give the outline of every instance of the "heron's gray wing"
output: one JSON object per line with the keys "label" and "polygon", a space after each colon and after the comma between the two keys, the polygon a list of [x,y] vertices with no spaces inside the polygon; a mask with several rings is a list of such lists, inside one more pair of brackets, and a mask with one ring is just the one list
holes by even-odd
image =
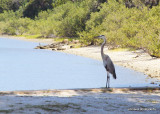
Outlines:
{"label": "heron's gray wing", "polygon": [[103,63],[104,61],[104,65],[107,71],[111,73],[116,80],[116,77],[115,68],[113,63],[109,56],[106,55],[104,58]]}

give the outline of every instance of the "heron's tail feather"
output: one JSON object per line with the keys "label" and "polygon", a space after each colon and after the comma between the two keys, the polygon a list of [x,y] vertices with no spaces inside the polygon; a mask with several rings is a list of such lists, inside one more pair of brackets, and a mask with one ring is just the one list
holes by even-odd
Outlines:
{"label": "heron's tail feather", "polygon": [[116,78],[116,73],[114,71],[113,76],[113,78],[116,79],[117,77]]}

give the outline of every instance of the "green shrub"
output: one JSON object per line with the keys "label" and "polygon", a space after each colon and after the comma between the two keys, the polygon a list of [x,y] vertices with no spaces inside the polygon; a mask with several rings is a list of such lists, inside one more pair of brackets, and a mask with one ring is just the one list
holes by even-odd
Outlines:
{"label": "green shrub", "polygon": [[16,18],[15,12],[11,11],[4,11],[4,13],[0,13],[0,21],[7,21],[11,19],[18,18],[17,16]]}
{"label": "green shrub", "polygon": [[96,43],[95,39],[92,38],[97,35],[102,34],[106,35],[107,39],[107,42],[113,45],[118,45],[122,47],[126,47],[141,48],[147,51],[152,55],[155,56],[159,57],[160,55],[160,35],[159,37],[160,31],[160,6],[155,7],[149,10],[148,10],[147,6],[142,9],[133,8],[131,9],[125,8],[125,6],[113,0],[112,2],[111,0],[106,3],[102,4],[99,12],[95,12],[91,13],[91,17],[86,23],[86,27],[85,31],[79,33],[82,42],[83,42],[87,45],[91,44],[92,43]]}
{"label": "green shrub", "polygon": [[[77,32],[84,30],[85,26],[85,21],[87,17],[87,16],[89,13],[88,9],[82,8],[83,7],[79,7],[76,5],[70,4],[70,5],[68,4],[64,4],[68,7],[70,7],[70,9],[66,17],[64,18],[63,18],[62,22],[59,27],[60,35],[63,36],[69,36],[67,37],[77,36]],[[65,11],[65,8],[64,9]]]}
{"label": "green shrub", "polygon": [[0,34],[3,34],[4,33],[4,29],[6,29],[6,23],[4,22],[0,22]]}
{"label": "green shrub", "polygon": [[[115,27],[118,25],[111,19],[115,19],[112,17],[110,17],[114,14],[115,17],[115,14],[114,13],[118,10],[120,9],[118,8],[122,6],[121,5],[115,1],[108,1],[108,3],[105,3],[100,6],[100,11],[98,12],[92,12],[91,15],[90,19],[86,22],[86,27],[85,31],[84,31],[80,33],[79,33],[81,37],[82,42],[84,42],[88,44],[92,44],[96,43],[95,39],[92,38],[95,36],[103,33],[104,34],[106,30],[111,31],[111,26],[113,30],[115,30],[114,26]],[[110,29],[109,27],[110,25]],[[111,14],[112,12],[112,15]]]}
{"label": "green shrub", "polygon": [[29,24],[31,23],[31,20],[28,18],[20,18],[18,19],[14,18],[16,19],[12,19],[8,21],[7,20],[6,27],[3,31],[4,31],[4,33],[12,35],[21,35],[25,33],[27,33]]}

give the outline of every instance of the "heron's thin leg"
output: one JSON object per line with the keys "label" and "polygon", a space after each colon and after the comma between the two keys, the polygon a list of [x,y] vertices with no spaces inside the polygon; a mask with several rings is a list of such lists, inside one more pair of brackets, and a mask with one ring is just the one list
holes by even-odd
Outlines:
{"label": "heron's thin leg", "polygon": [[110,76],[108,75],[109,76],[108,79],[108,88],[110,88]]}
{"label": "heron's thin leg", "polygon": [[109,74],[107,70],[107,77],[106,88],[109,88]]}

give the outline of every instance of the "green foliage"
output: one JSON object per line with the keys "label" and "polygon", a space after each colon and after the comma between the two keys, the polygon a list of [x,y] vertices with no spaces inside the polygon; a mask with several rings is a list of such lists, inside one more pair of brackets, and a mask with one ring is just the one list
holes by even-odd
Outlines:
{"label": "green foliage", "polygon": [[55,8],[59,6],[68,2],[68,1],[72,1],[70,0],[54,0],[52,5],[54,9]]}
{"label": "green foliage", "polygon": [[3,34],[4,32],[5,27],[6,29],[6,24],[3,20],[2,23],[0,20],[0,34]]}
{"label": "green foliage", "polygon": [[26,17],[28,17],[34,19],[35,17],[36,16],[37,16],[40,11],[44,11],[48,9],[52,9],[53,7],[52,6],[53,0],[30,0],[28,4],[27,2],[27,6],[25,8],[23,12],[23,16]]}
{"label": "green foliage", "polygon": [[31,22],[32,21],[28,18],[18,18],[20,19],[15,18],[13,19],[11,19],[5,22],[6,23],[1,22],[1,23],[4,27],[1,28],[1,32],[6,33],[4,34],[17,35],[21,35],[27,32],[28,31],[28,27]]}
{"label": "green foliage", "polygon": [[33,31],[37,30],[37,33],[42,35],[43,37],[47,37],[53,34],[57,36],[73,37],[78,36],[78,33],[84,30],[85,30],[85,24],[88,19],[89,19],[91,11],[96,9],[95,6],[95,4],[97,4],[96,0],[86,0],[80,3],[78,2],[70,2],[70,1],[57,7],[52,10],[45,11],[40,13],[39,14],[35,23],[36,23],[37,28]]}
{"label": "green foliage", "polygon": [[12,11],[4,11],[4,13],[1,13],[0,16],[0,21],[7,21],[11,19],[17,18],[15,13]]}
{"label": "green foliage", "polygon": [[[98,35],[102,34],[106,35],[107,39],[107,43],[117,46],[116,45],[123,47],[131,47],[136,49],[139,48],[146,50],[151,55],[155,56],[160,57],[160,5],[154,7],[150,9],[144,5],[139,8],[133,7],[135,8],[126,8],[124,4],[124,0],[108,0],[107,4],[104,0],[44,0],[39,0],[41,1],[33,0],[26,0],[15,12],[11,10],[4,4],[0,6],[0,12],[2,9],[4,13],[0,14],[0,34],[23,35],[31,35],[41,37],[45,37],[45,38],[53,36],[68,37],[79,37],[81,42],[85,45],[101,43],[101,41],[93,38]],[[140,6],[143,2],[133,0],[134,4]],[[35,19],[24,18],[23,19],[23,15],[30,17]],[[3,9],[9,10],[10,11],[4,11]]]}
{"label": "green foliage", "polygon": [[[116,16],[109,13],[116,13],[119,9],[119,8],[121,5],[115,1],[108,1],[108,3],[105,3],[100,6],[100,11],[98,12],[92,12],[91,15],[90,19],[86,22],[86,30],[81,33],[79,33],[81,37],[83,43],[84,40],[84,42],[88,42],[88,44],[92,44],[95,43],[95,39],[93,39],[93,37],[98,35],[104,33],[105,30],[109,30],[110,31],[110,30],[111,29],[115,30],[115,27],[118,25],[114,22],[116,21],[114,16]],[[111,22],[113,22],[113,24],[110,26],[109,24]],[[109,29],[109,25],[110,27],[111,28]],[[110,22],[108,22],[109,19]],[[106,21],[105,23],[103,22]]]}
{"label": "green foliage", "polygon": [[52,10],[48,10],[46,11],[41,11],[35,19],[38,20],[43,19],[47,19],[50,15],[52,12]]}
{"label": "green foliage", "polygon": [[160,19],[159,21],[160,15],[160,6],[154,7],[150,10],[148,10],[148,8],[139,9],[135,8],[130,9],[126,8],[123,4],[120,4],[115,1],[108,1],[108,3],[102,5],[99,12],[95,12],[91,13],[91,17],[86,23],[86,28],[84,32],[79,33],[82,41],[86,44],[90,44],[98,42],[93,39],[93,37],[97,35],[102,34],[106,35],[107,39],[107,42],[113,45],[118,45],[122,47],[127,47],[140,48],[144,49],[154,56],[160,57],[160,23]]}
{"label": "green foliage", "polygon": [[16,11],[20,8],[19,7],[27,3],[29,1],[27,0],[1,0],[0,3],[0,13],[4,12],[2,11],[7,11],[11,10]]}
{"label": "green foliage", "polygon": [[59,13],[57,14],[62,16],[58,17],[61,21],[60,25],[59,23],[57,30],[58,29],[60,37],[61,36],[69,36],[67,37],[77,36],[77,32],[84,30],[85,26],[85,21],[87,17],[88,13],[89,15],[89,10],[85,8],[81,7],[77,4],[76,4],[69,2],[67,3],[63,5],[62,5],[60,9],[63,9],[58,12]]}
{"label": "green foliage", "polygon": [[12,4],[12,0],[1,0],[0,5],[0,6],[2,10],[1,12],[3,12],[3,10],[10,10],[11,4]]}

